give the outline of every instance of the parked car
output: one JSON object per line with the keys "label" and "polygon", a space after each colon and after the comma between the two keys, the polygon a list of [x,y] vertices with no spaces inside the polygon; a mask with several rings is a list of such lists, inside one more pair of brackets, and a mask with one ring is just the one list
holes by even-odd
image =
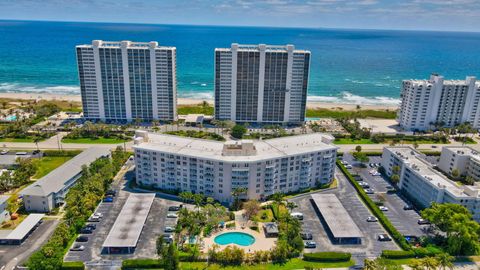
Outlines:
{"label": "parked car", "polygon": [[303,240],[312,240],[313,238],[312,234],[308,232],[301,232],[300,234]]}
{"label": "parked car", "polygon": [[83,251],[85,248],[85,246],[77,244],[75,245],[71,248],[70,247],[70,251]]}
{"label": "parked car", "polygon": [[316,248],[316,242],[312,241],[307,241],[306,243],[305,241],[304,247],[307,248]]}
{"label": "parked car", "polygon": [[379,206],[379,209],[382,211],[388,211],[389,210],[388,207],[383,206]]}
{"label": "parked car", "polygon": [[172,243],[174,239],[172,234],[164,234],[163,237],[164,241],[168,244]]}
{"label": "parked car", "polygon": [[113,197],[111,196],[106,196],[105,198],[104,196],[103,202],[108,203],[112,203],[113,201]]}
{"label": "parked car", "polygon": [[165,227],[164,232],[166,233],[170,233],[175,231],[176,230],[172,227],[169,226]]}
{"label": "parked car", "polygon": [[88,228],[92,228],[90,229],[94,230],[96,229],[96,225],[94,224],[87,224],[86,227]]}
{"label": "parked car", "polygon": [[365,193],[368,194],[374,194],[375,192],[373,188],[367,188],[369,189],[364,189]]}
{"label": "parked car", "polygon": [[100,222],[100,217],[96,216],[91,216],[88,220],[88,222]]}
{"label": "parked car", "polygon": [[420,219],[416,222],[420,225],[427,225],[431,224],[428,220],[424,219]]}
{"label": "parked car", "polygon": [[116,191],[114,190],[107,190],[105,194],[108,196],[112,196],[115,197],[116,195]]}
{"label": "parked car", "polygon": [[89,238],[86,236],[79,236],[78,238],[77,236],[76,242],[88,242]]}
{"label": "parked car", "polygon": [[369,163],[369,167],[373,168],[374,166],[374,164],[373,163]]}
{"label": "parked car", "polygon": [[347,161],[343,160],[340,162],[344,165],[348,165],[349,163]]}
{"label": "parked car", "polygon": [[175,213],[168,213],[167,216],[167,218],[176,218],[179,216]]}
{"label": "parked car", "polygon": [[405,206],[404,204],[403,210],[407,210],[405,211],[409,210],[413,210],[414,209],[412,205],[406,204]]}
{"label": "parked car", "polygon": [[91,234],[93,233],[93,229],[92,229],[88,227],[86,227],[82,228],[79,232],[81,234]]}
{"label": "parked car", "polygon": [[170,206],[168,209],[168,211],[178,211],[184,206],[180,205],[178,206]]}
{"label": "parked car", "polygon": [[365,182],[360,182],[358,183],[361,187],[366,188],[370,188],[369,184]]}
{"label": "parked car", "polygon": [[298,220],[303,220],[304,217],[302,213],[298,212],[293,212],[289,215],[291,215],[291,217],[296,218]]}
{"label": "parked car", "polygon": [[374,216],[370,216],[368,217],[367,217],[366,221],[369,222],[376,222],[379,220]]}
{"label": "parked car", "polygon": [[379,240],[377,241],[390,241],[392,240],[388,234],[379,234],[377,239]]}
{"label": "parked car", "polygon": [[8,153],[10,151],[8,150],[2,150],[0,153],[2,155],[4,155]]}
{"label": "parked car", "polygon": [[396,191],[396,189],[392,186],[388,185],[387,187],[386,185],[387,193],[391,193]]}
{"label": "parked car", "polygon": [[345,168],[348,169],[352,169],[353,168],[352,165],[345,165]]}

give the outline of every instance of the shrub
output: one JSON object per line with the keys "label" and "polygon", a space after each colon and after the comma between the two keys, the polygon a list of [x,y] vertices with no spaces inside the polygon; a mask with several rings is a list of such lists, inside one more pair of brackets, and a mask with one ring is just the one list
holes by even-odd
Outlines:
{"label": "shrub", "polygon": [[81,270],[85,269],[85,266],[83,262],[79,261],[75,261],[73,262],[63,262],[62,266],[62,270]]}
{"label": "shrub", "polygon": [[415,252],[412,250],[405,251],[403,250],[383,250],[381,255],[383,258],[392,259],[397,259],[414,258],[415,256]]}
{"label": "shrub", "polygon": [[400,232],[394,227],[388,219],[383,213],[365,192],[364,190],[353,177],[347,169],[342,165],[338,159],[337,161],[337,165],[343,173],[351,183],[357,191],[360,196],[367,206],[378,219],[379,221],[400,247],[404,250],[410,250],[411,247]]}
{"label": "shrub", "polygon": [[442,250],[436,247],[430,246],[429,247],[421,248],[417,248],[413,250],[415,254],[415,256],[419,258],[436,256],[437,255],[443,252],[442,251]]}
{"label": "shrub", "polygon": [[335,252],[318,252],[314,253],[304,253],[303,258],[305,261],[326,262],[339,262],[350,261],[351,257],[351,253]]}
{"label": "shrub", "polygon": [[146,269],[150,269],[159,268],[163,267],[163,263],[159,260],[155,259],[127,259],[122,262],[122,268],[120,269],[139,269],[137,268]]}
{"label": "shrub", "polygon": [[73,157],[81,153],[83,151],[81,150],[70,150],[66,151],[52,150],[44,150],[43,152],[45,156],[65,157]]}

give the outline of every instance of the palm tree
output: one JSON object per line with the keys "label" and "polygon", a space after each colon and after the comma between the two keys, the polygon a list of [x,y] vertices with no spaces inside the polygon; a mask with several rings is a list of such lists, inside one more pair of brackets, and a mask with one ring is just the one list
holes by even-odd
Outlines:
{"label": "palm tree", "polygon": [[187,202],[192,200],[193,198],[193,194],[190,192],[181,192],[179,195],[179,196],[182,200],[183,202]]}
{"label": "palm tree", "polygon": [[365,259],[364,262],[364,268],[362,269],[367,270],[377,270],[378,268],[378,262],[377,264],[376,260]]}
{"label": "palm tree", "polygon": [[271,198],[274,202],[278,205],[282,204],[284,200],[284,194],[280,192],[276,192],[278,193],[274,193]]}
{"label": "palm tree", "polygon": [[448,253],[442,253],[440,254],[439,254],[435,257],[437,260],[441,269],[446,270],[447,268],[449,269],[453,269],[453,263],[454,257],[449,255]]}
{"label": "palm tree", "polygon": [[424,268],[422,260],[413,260],[408,266],[413,270],[424,270]]}
{"label": "palm tree", "polygon": [[295,203],[291,202],[287,202],[286,206],[287,208],[288,210],[289,208],[289,212],[292,212],[293,209],[298,207]]}
{"label": "palm tree", "polygon": [[38,136],[34,136],[33,138],[33,142],[34,142],[36,146],[38,151],[40,151],[39,148],[38,144],[41,140],[42,139]]}
{"label": "palm tree", "polygon": [[239,205],[239,197],[247,192],[247,189],[244,187],[237,187],[232,190],[231,194],[234,198],[234,208],[237,209],[238,209]]}
{"label": "palm tree", "polygon": [[439,261],[434,257],[427,257],[423,259],[421,265],[425,267],[428,270],[433,270],[437,269],[439,265]]}

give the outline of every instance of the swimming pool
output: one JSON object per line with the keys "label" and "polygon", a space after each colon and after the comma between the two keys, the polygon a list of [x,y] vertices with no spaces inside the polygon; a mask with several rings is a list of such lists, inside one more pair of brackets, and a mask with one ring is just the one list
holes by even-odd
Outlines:
{"label": "swimming pool", "polygon": [[216,236],[214,240],[215,243],[221,245],[236,244],[242,246],[247,246],[251,245],[255,242],[255,238],[251,235],[246,233],[238,232],[229,232]]}

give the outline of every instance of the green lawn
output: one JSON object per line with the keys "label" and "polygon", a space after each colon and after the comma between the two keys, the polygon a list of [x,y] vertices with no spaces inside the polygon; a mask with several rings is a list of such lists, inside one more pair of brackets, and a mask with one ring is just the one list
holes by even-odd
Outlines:
{"label": "green lawn", "polygon": [[33,142],[33,139],[31,138],[0,138],[0,142]]}
{"label": "green lawn", "polygon": [[64,163],[72,158],[73,157],[65,157],[48,156],[40,158],[33,161],[36,163],[37,167],[37,171],[35,175],[33,177],[34,179],[38,179],[44,176]]}
{"label": "green lawn", "polygon": [[395,119],[397,115],[396,111],[388,110],[354,110],[356,111],[350,110],[331,109],[321,108],[316,109],[306,109],[306,118],[332,118],[336,119],[343,118],[358,118],[362,119],[367,118],[394,119]]}
{"label": "green lawn", "polygon": [[[270,222],[274,220],[273,213],[269,206],[268,208],[260,210],[256,216],[260,222]],[[261,218],[264,217],[266,218]]]}
{"label": "green lawn", "polygon": [[125,142],[126,141],[121,139],[115,138],[106,138],[100,137],[102,138],[93,139],[95,138],[80,138],[76,139],[64,138],[62,139],[62,143],[70,143],[89,144],[117,144]]}
{"label": "green lawn", "polygon": [[207,263],[203,262],[183,262],[179,265],[181,269],[199,269],[218,270],[222,269],[229,270],[286,270],[300,269],[311,268],[315,269],[326,268],[344,268],[349,267],[354,265],[354,261],[344,262],[334,262],[330,263],[314,262],[308,262],[303,260],[299,258],[294,258],[284,264],[277,264],[267,263],[269,264],[248,265],[236,266],[238,267],[230,266],[224,267],[220,265],[216,264],[207,265]]}
{"label": "green lawn", "polygon": [[356,140],[349,138],[337,138],[336,140],[335,138],[334,144],[369,144],[375,144],[369,139],[360,139]]}

